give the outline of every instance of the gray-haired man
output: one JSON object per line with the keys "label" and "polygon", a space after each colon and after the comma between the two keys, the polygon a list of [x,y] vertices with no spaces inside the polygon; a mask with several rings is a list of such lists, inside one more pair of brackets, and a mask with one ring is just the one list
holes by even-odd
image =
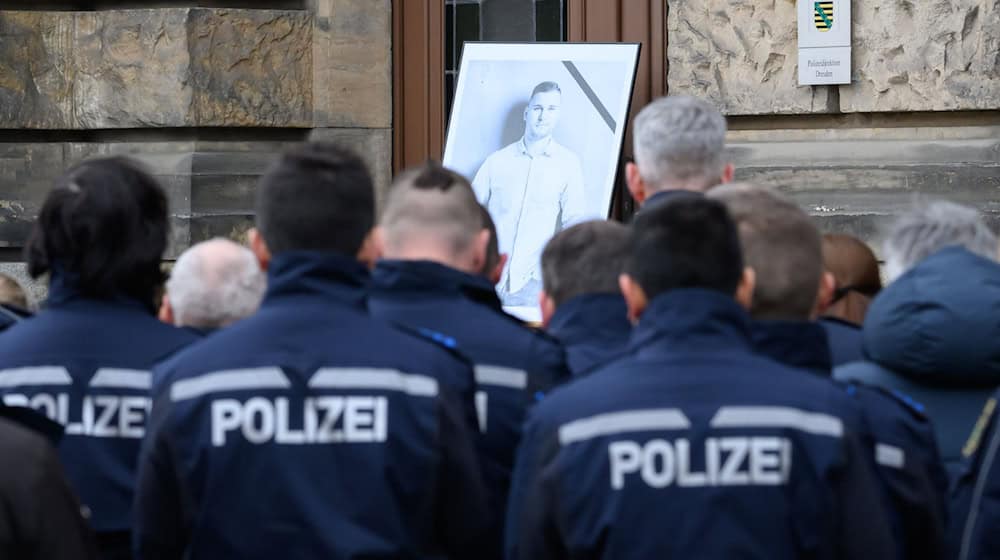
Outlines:
{"label": "gray-haired man", "polygon": [[266,286],[266,279],[253,254],[249,249],[227,239],[217,238],[196,244],[181,254],[172,270],[171,276],[167,283],[159,314],[160,320],[177,326],[205,330],[217,329],[252,315],[260,305]]}
{"label": "gray-haired man", "polygon": [[735,167],[726,160],[724,151],[727,126],[725,118],[713,106],[702,100],[688,96],[669,96],[655,100],[645,107],[634,120],[634,162],[626,165],[626,175],[629,191],[640,206],[648,201],[664,199],[679,192],[703,193],[718,184],[732,182]]}

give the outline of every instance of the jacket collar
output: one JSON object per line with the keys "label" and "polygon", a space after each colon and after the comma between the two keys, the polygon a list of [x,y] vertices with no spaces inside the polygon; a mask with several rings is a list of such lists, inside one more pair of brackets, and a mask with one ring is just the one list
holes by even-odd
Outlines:
{"label": "jacket collar", "polygon": [[820,324],[806,321],[754,321],[751,326],[754,345],[757,352],[786,365],[806,370],[825,376],[830,376],[833,368],[831,355],[826,331]]}
{"label": "jacket collar", "polygon": [[712,290],[686,288],[671,290],[654,298],[647,307],[634,330],[630,345],[633,351],[642,352],[648,348],[657,348],[664,344],[682,350],[740,350],[747,351],[751,349],[749,319],[746,313],[731,296]]}
{"label": "jacket collar", "polygon": [[673,201],[690,197],[704,197],[704,193],[681,189],[667,189],[656,192],[647,198],[642,207],[648,207],[652,205]]}
{"label": "jacket collar", "polygon": [[569,341],[585,339],[615,339],[628,336],[633,328],[627,317],[627,310],[624,298],[619,294],[601,293],[599,294],[587,294],[574,297],[558,306],[546,330],[560,340]]}
{"label": "jacket collar", "polygon": [[380,260],[372,273],[373,291],[418,293],[428,295],[463,297],[498,310],[502,309],[502,305],[492,284],[484,277],[466,273],[432,261]]}
{"label": "jacket collar", "polygon": [[366,287],[369,277],[367,270],[363,264],[353,258],[330,252],[310,251],[287,251],[274,256],[268,268],[268,286],[264,301],[265,305],[273,300],[297,296],[324,296],[353,307],[363,307]]}
{"label": "jacket collar", "polygon": [[140,311],[146,314],[154,314],[153,301],[146,303],[132,297],[123,295],[101,298],[87,296],[78,289],[75,275],[63,270],[61,266],[56,265],[51,268],[47,297],[42,307],[49,309],[65,307],[109,306]]}

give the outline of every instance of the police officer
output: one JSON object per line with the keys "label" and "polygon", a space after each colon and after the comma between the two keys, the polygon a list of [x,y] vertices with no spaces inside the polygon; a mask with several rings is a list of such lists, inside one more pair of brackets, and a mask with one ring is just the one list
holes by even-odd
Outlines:
{"label": "police officer", "polygon": [[746,308],[752,295],[752,273],[743,270],[737,231],[721,204],[701,197],[682,197],[646,208],[634,222],[629,262],[620,282],[631,316],[638,319],[630,355],[554,391],[530,413],[514,477],[506,534],[507,558],[883,558],[892,553],[891,539],[872,474],[864,462],[858,440],[847,427],[859,412],[847,395],[827,382],[752,354]]}
{"label": "police officer", "polygon": [[568,366],[574,376],[581,375],[624,353],[631,333],[631,325],[627,318],[626,305],[618,286],[618,277],[623,272],[627,253],[628,229],[619,223],[601,220],[594,220],[575,225],[556,234],[547,244],[541,256],[543,288],[540,298],[542,320],[547,332],[560,341],[566,351]]}
{"label": "police officer", "polygon": [[[756,286],[750,311],[753,318],[752,336],[758,351],[782,363],[831,380],[833,363],[826,329],[815,320],[833,291],[833,278],[824,277],[820,235],[809,216],[793,202],[767,190],[743,183],[717,187],[707,195],[724,203],[740,229],[740,239],[746,265],[755,272]],[[897,559],[940,559],[946,557],[945,547],[947,475],[939,455],[932,425],[916,404],[896,393],[865,385],[840,385],[861,403],[865,423],[857,428],[881,482],[897,543]]]}
{"label": "police officer", "polygon": [[486,259],[489,234],[481,219],[479,206],[467,179],[439,165],[430,163],[422,167],[404,172],[393,184],[377,232],[383,258],[374,269],[368,309],[375,316],[402,324],[443,333],[455,341],[457,350],[475,362],[476,408],[484,440],[488,480],[496,498],[506,497],[514,455],[526,409],[535,401],[536,395],[568,377],[563,352],[555,340],[523,326],[520,322],[503,312],[492,284],[479,274]]}
{"label": "police officer", "polygon": [[[156,389],[152,424],[140,463],[135,550],[139,558],[413,558],[439,555],[475,557],[493,524],[474,447],[470,366],[441,347],[370,318],[364,308],[366,241],[374,220],[374,196],[371,178],[358,156],[327,144],[310,144],[288,151],[260,180],[257,197],[257,230],[251,233],[251,247],[268,274],[268,288],[259,313],[206,339],[162,365],[163,386]],[[467,403],[455,392],[465,382]]]}
{"label": "police officer", "polygon": [[35,277],[49,273],[49,293],[46,307],[33,318],[18,322],[0,337],[0,391],[6,404],[32,406],[66,427],[58,450],[71,482],[90,514],[104,558],[128,558],[136,461],[150,403],[151,366],[196,339],[194,335],[158,322],[154,314],[154,294],[162,278],[160,261],[167,244],[167,198],[152,177],[124,159],[114,158],[82,162],[58,180],[43,205],[25,250],[30,274]]}
{"label": "police officer", "polygon": [[951,496],[950,510],[949,541],[950,557],[959,560],[988,559],[1000,557],[1000,534],[996,531],[1000,521],[1000,438],[997,403],[1000,399],[1000,391],[988,399],[962,451],[964,459],[954,484]]}

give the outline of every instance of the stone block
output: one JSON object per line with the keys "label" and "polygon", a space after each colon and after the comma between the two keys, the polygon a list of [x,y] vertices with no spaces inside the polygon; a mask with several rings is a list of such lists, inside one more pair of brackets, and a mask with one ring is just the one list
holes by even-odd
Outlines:
{"label": "stone block", "polygon": [[853,5],[853,48],[854,66],[851,86],[840,86],[840,105],[843,112],[906,111],[928,111],[1000,108],[1000,8],[994,0],[963,0],[922,2],[907,0],[892,2],[860,2]]}
{"label": "stone block", "polygon": [[741,0],[694,2],[687,0],[668,0],[668,87],[671,94],[683,93],[703,98],[711,102],[727,115],[785,114],[837,112],[838,108],[829,86],[797,86],[797,24],[794,2],[760,2],[753,0]]}
{"label": "stone block", "polygon": [[73,87],[74,115],[73,129],[190,126],[195,124],[193,85],[188,77],[191,63],[188,47],[187,22],[190,10],[176,9],[158,10],[129,10],[76,13],[73,60],[76,71]]}
{"label": "stone block", "polygon": [[316,16],[313,36],[314,116],[314,127],[341,127],[386,128],[391,127],[392,109],[391,9],[390,0],[313,0],[311,8]]}
{"label": "stone block", "polygon": [[250,10],[199,8],[166,8],[85,12],[0,12],[0,126],[10,128],[78,129],[220,126],[310,127],[313,119],[312,15],[304,10]]}
{"label": "stone block", "polygon": [[0,128],[66,128],[70,126],[72,110],[72,42],[74,23],[73,14],[64,12],[0,12]]}
{"label": "stone block", "polygon": [[892,218],[922,200],[948,200],[979,209],[990,224],[1000,225],[1000,137],[994,127],[955,127],[945,139],[933,128],[911,130],[898,134],[884,129],[823,131],[772,130],[755,142],[745,140],[758,135],[739,132],[730,135],[744,139],[729,142],[729,155],[736,167],[736,179],[774,188],[790,196],[815,218],[823,231],[849,233],[877,246],[884,230]]}
{"label": "stone block", "polygon": [[194,121],[199,126],[239,126],[306,127],[311,126],[313,109],[312,52],[312,16],[306,11],[229,10],[224,9],[191,9],[187,24],[190,64],[183,81],[191,83],[194,93]]}

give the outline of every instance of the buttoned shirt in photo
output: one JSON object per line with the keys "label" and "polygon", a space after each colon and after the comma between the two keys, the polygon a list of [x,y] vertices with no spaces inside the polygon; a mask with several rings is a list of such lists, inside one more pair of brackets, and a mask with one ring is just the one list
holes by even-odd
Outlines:
{"label": "buttoned shirt in photo", "polygon": [[544,145],[533,147],[534,156],[528,151],[522,138],[490,155],[479,169],[472,183],[477,197],[487,208],[496,224],[500,252],[509,254],[509,260],[499,284],[501,294],[517,292],[532,280],[541,280],[540,255],[547,241],[558,231],[585,220],[603,217],[588,212],[582,170],[578,156],[551,138]]}

